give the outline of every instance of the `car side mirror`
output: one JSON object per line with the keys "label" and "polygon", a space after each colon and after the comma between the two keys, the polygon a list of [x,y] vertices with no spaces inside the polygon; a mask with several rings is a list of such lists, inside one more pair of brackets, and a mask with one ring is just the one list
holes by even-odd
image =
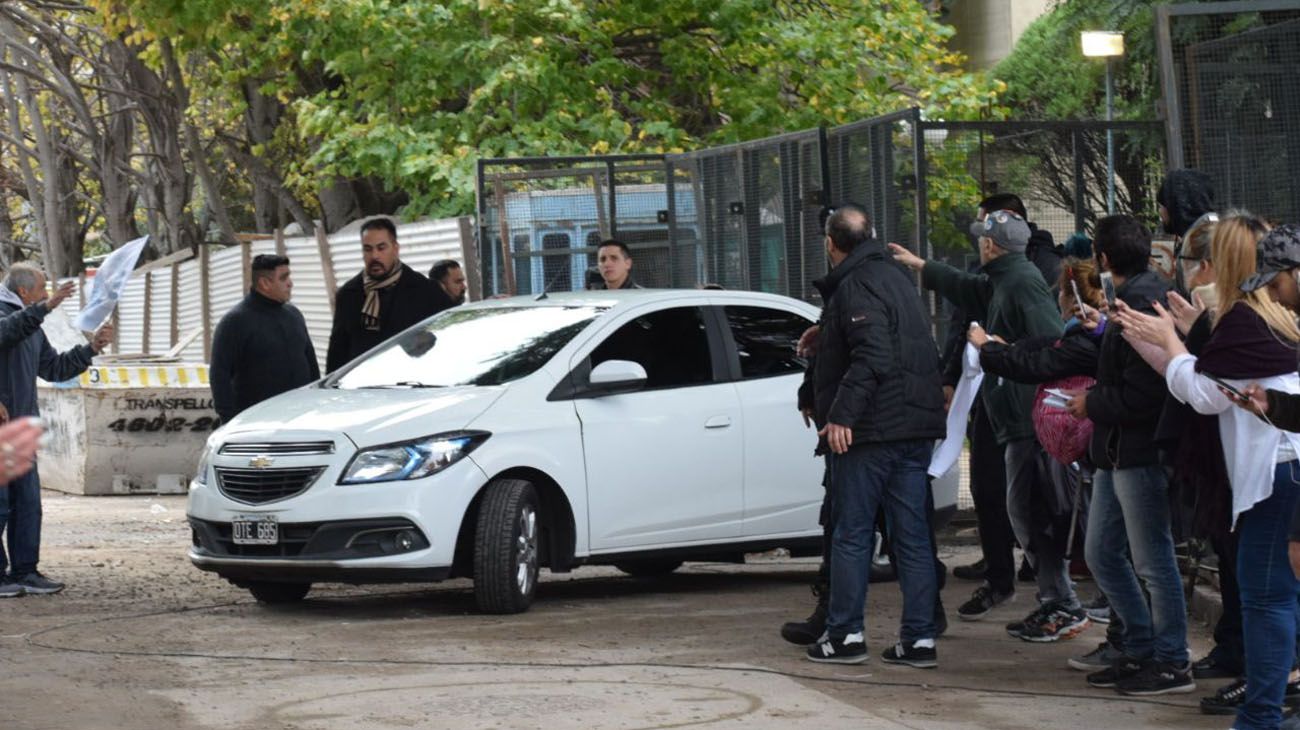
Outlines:
{"label": "car side mirror", "polygon": [[594,395],[603,395],[637,391],[645,386],[648,376],[643,366],[636,362],[625,360],[607,360],[593,368],[588,379],[589,387],[588,392]]}

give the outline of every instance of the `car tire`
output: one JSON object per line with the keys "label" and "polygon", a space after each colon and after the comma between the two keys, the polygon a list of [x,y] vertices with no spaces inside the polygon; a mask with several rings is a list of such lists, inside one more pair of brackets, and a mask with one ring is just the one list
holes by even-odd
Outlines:
{"label": "car tire", "polygon": [[488,485],[479,508],[474,545],[474,592],[477,608],[485,613],[506,614],[526,611],[531,605],[536,587],[539,569],[539,529],[538,498],[532,483],[518,479],[497,479]]}
{"label": "car tire", "polygon": [[662,558],[663,559],[651,559],[631,560],[614,563],[614,567],[629,575],[637,577],[655,577],[669,574],[676,570],[683,564],[682,560]]}
{"label": "car tire", "polygon": [[256,581],[247,584],[248,590],[259,603],[274,604],[282,604],[301,602],[311,589],[312,583],[291,583]]}

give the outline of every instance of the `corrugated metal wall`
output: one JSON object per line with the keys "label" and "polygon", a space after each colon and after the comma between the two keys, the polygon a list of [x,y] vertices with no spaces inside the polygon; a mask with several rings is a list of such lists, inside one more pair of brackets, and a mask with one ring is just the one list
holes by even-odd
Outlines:
{"label": "corrugated metal wall", "polygon": [[[149,332],[145,333],[145,274],[133,277],[118,307],[118,354],[142,353],[147,337],[151,354],[164,354],[174,345],[171,334],[172,266],[152,270],[149,301]],[[285,239],[285,250],[290,259],[294,286],[292,303],[302,311],[323,369],[332,319],[320,248],[314,236]],[[462,260],[459,218],[430,221],[420,221],[397,226],[402,261],[426,276],[433,263],[442,259]],[[243,284],[243,256],[239,247],[211,250],[208,271],[211,332],[228,310],[237,304],[246,293]],[[178,338],[202,328],[201,262],[195,257],[174,267],[178,272]],[[328,257],[334,268],[336,285],[341,285],[361,271],[360,221],[328,237]],[[203,340],[202,335],[181,353],[186,361],[203,362]],[[261,240],[250,244],[249,257],[276,251],[274,240]],[[70,319],[76,316],[79,302],[76,296],[61,307]]]}

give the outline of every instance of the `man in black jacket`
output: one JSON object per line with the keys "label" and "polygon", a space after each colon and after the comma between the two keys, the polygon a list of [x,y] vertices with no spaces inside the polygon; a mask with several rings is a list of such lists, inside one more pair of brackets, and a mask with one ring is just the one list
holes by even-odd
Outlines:
{"label": "man in black jacket", "polygon": [[[1103,333],[1095,387],[1073,395],[1067,406],[1076,417],[1092,419],[1094,426],[1089,452],[1096,469],[1084,548],[1089,569],[1124,625],[1124,659],[1107,669],[1087,675],[1090,686],[1114,688],[1125,694],[1144,696],[1194,690],[1187,644],[1185,603],[1182,583],[1174,551],[1166,475],[1158,459],[1154,433],[1168,391],[1165,382],[1126,341],[1119,326],[1111,324]],[[1103,218],[1096,224],[1094,248],[1099,267],[1113,276],[1117,298],[1135,310],[1154,313],[1153,302],[1163,302],[1170,288],[1167,282],[1149,269],[1151,235],[1137,220],[1125,214]],[[1141,586],[1151,594],[1149,604]]]}
{"label": "man in black jacket", "polygon": [[393,221],[379,216],[368,221],[361,228],[364,270],[340,287],[336,296],[334,319],[326,359],[326,372],[332,372],[396,334],[434,314],[439,300],[435,284],[400,261],[400,250]]}
{"label": "man in black jacket", "polygon": [[[66,285],[53,297],[47,297],[45,276],[40,269],[21,263],[11,266],[0,289],[0,317],[26,320],[22,337],[0,339],[0,403],[12,419],[39,415],[36,382],[38,376],[49,382],[62,382],[78,375],[88,368],[94,355],[102,351],[112,340],[113,325],[107,323],[96,332],[91,343],[60,353],[53,349],[37,321],[33,327],[32,314],[41,317],[68,295]],[[38,570],[42,515],[38,472],[33,470],[0,488],[5,493],[0,499],[0,524],[7,532],[9,556],[0,549],[0,575],[8,566],[10,579],[0,581],[7,585],[18,584],[26,594],[52,594],[63,590],[64,584],[45,577]]]}
{"label": "man in black jacket", "polygon": [[815,283],[825,303],[818,340],[814,380],[814,408],[829,455],[833,522],[830,608],[825,639],[807,650],[810,661],[859,664],[867,658],[863,627],[863,613],[877,510],[883,505],[890,519],[903,598],[903,617],[899,643],[882,654],[883,661],[925,668],[937,667],[933,610],[937,588],[927,518],[927,469],[935,440],[946,433],[935,343],[919,295],[906,273],[890,261],[882,245],[871,237],[868,215],[858,206],[843,206],[828,218],[826,245],[833,271]]}
{"label": "man in black jacket", "polygon": [[455,259],[445,259],[437,262],[431,267],[429,275],[430,281],[437,285],[435,294],[439,295],[435,309],[435,313],[464,304],[467,291],[467,280],[463,269]]}
{"label": "man in black jacket", "polygon": [[214,333],[209,376],[215,408],[223,422],[228,422],[245,409],[271,397],[319,379],[319,364],[302,313],[289,302],[293,286],[288,257],[276,255],[258,255],[252,260],[251,271],[253,286],[243,301],[224,315]]}

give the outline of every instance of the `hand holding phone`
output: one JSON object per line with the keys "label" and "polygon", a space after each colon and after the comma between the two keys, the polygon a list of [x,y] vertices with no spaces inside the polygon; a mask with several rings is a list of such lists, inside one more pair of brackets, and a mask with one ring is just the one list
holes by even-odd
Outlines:
{"label": "hand holding phone", "polygon": [[1231,385],[1222,379],[1216,376],[1206,372],[1199,373],[1212,381],[1219,387],[1228,393],[1233,399],[1243,402],[1248,402],[1251,398],[1235,386]]}
{"label": "hand holding phone", "polygon": [[1084,304],[1078,288],[1077,283],[1073,278],[1070,282],[1072,289],[1074,298],[1081,317],[1087,319],[1089,312],[1088,307]]}
{"label": "hand holding phone", "polygon": [[1116,292],[1112,272],[1102,272],[1099,276],[1103,292],[1108,305],[1113,309],[1116,299]]}

